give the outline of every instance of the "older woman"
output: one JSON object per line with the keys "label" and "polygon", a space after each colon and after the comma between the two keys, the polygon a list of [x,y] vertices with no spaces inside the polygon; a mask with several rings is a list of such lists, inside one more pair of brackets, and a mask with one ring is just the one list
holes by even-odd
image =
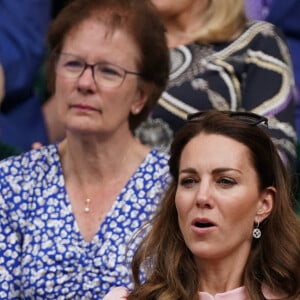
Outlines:
{"label": "older woman", "polygon": [[159,12],[167,29],[167,38],[171,56],[171,64],[170,79],[166,90],[153,111],[153,118],[139,129],[137,134],[146,143],[167,146],[176,132],[184,123],[188,114],[201,110],[213,109],[218,110],[247,111],[263,115],[269,118],[269,127],[271,135],[285,162],[293,168],[296,155],[296,135],[294,117],[294,96],[295,86],[288,48],[284,38],[279,30],[270,23],[258,21],[248,21],[245,15],[243,0],[184,0],[175,2],[171,0],[152,0]]}
{"label": "older woman", "polygon": [[58,102],[58,110],[66,131],[66,137],[61,143],[48,146],[2,161],[0,165],[0,248],[1,265],[0,288],[1,299],[100,299],[114,284],[130,284],[130,274],[128,267],[135,245],[127,248],[127,243],[139,227],[153,215],[169,182],[167,156],[143,145],[133,136],[133,130],[144,120],[165,87],[169,71],[168,67],[169,59],[163,24],[149,1],[131,0],[75,0],[63,9],[54,21],[49,33],[49,46],[51,51],[49,59],[49,82]]}
{"label": "older woman", "polygon": [[[189,123],[177,134],[171,148],[170,169],[174,179],[162,203],[161,209],[153,223],[152,229],[141,244],[133,261],[133,273],[136,284],[134,289],[130,293],[123,286],[113,290],[103,299],[108,300],[128,299],[159,300],[171,299],[198,300],[291,299],[300,299],[300,222],[293,210],[289,177],[275,146],[266,132],[267,119],[256,114],[212,111],[192,115]],[[147,275],[141,284],[139,274],[144,267]]]}

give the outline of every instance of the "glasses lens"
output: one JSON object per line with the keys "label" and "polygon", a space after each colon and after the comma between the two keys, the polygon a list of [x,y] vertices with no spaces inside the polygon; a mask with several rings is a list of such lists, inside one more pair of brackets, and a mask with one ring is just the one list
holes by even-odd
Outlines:
{"label": "glasses lens", "polygon": [[58,74],[67,78],[76,78],[80,76],[82,72],[85,67],[85,65],[84,61],[77,57],[72,55],[66,54],[59,54],[58,56],[57,67],[56,69]]}
{"label": "glasses lens", "polygon": [[[267,118],[264,117],[250,112],[240,112],[226,111],[222,111],[222,113],[226,114],[235,119],[237,119],[246,123],[252,125],[256,126],[261,124],[262,125],[268,126],[268,122]],[[195,113],[187,115],[187,120],[190,122],[197,121],[201,120],[205,115],[207,111],[200,111]]]}
{"label": "glasses lens", "polygon": [[103,63],[89,64],[79,57],[71,54],[61,53],[57,55],[56,73],[61,76],[68,78],[74,79],[79,77],[83,74],[86,69],[91,68],[93,77],[95,81],[99,86],[108,87],[116,87],[120,86],[123,82],[127,74],[140,75],[139,73],[126,70],[123,68],[117,65],[107,63]]}
{"label": "glasses lens", "polygon": [[95,65],[94,69],[95,75],[95,79],[99,85],[105,86],[108,87],[116,87],[121,85],[125,77],[125,71],[121,68],[115,65],[103,63],[100,63]]}

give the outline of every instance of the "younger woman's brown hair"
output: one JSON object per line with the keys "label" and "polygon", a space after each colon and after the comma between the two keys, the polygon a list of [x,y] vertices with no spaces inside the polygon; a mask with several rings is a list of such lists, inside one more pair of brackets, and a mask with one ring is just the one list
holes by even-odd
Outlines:
{"label": "younger woman's brown hair", "polygon": [[[244,284],[248,292],[250,299],[265,299],[262,293],[262,283],[281,294],[286,295],[286,299],[299,299],[300,295],[300,221],[293,209],[290,179],[286,169],[272,141],[266,131],[260,125],[254,126],[231,117],[219,111],[209,111],[201,120],[186,124],[177,134],[171,148],[171,155],[169,163],[173,181],[162,202],[160,211],[154,220],[152,229],[141,244],[133,260],[133,272],[135,287],[128,300],[136,299],[153,300],[168,300],[173,299],[190,300],[199,299],[198,292],[198,284],[201,277],[201,266],[196,266],[193,255],[186,246],[178,224],[178,217],[175,205],[175,197],[177,186],[180,158],[183,150],[189,141],[201,133],[223,135],[244,144],[249,150],[253,166],[259,178],[259,190],[272,186],[276,189],[275,201],[271,214],[260,225],[262,236],[258,241],[253,241],[252,247],[244,273]],[[146,270],[146,279],[144,283],[139,282],[141,270]],[[217,152],[223,149],[216,149]],[[199,157],[200,160],[206,157]]]}

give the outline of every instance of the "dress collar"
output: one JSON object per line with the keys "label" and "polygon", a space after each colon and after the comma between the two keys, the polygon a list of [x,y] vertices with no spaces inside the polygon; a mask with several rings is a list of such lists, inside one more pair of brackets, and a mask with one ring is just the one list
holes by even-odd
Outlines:
{"label": "dress collar", "polygon": [[246,288],[244,286],[222,293],[218,293],[214,295],[212,295],[206,292],[199,292],[199,299],[204,300],[247,300],[247,297]]}

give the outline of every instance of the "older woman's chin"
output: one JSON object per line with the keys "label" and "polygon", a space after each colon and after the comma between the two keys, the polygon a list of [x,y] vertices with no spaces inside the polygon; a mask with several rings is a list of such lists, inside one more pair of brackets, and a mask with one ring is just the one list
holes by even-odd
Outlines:
{"label": "older woman's chin", "polygon": [[128,290],[124,287],[117,287],[112,289],[111,289],[109,293],[102,299],[104,300],[126,300],[128,295]]}

